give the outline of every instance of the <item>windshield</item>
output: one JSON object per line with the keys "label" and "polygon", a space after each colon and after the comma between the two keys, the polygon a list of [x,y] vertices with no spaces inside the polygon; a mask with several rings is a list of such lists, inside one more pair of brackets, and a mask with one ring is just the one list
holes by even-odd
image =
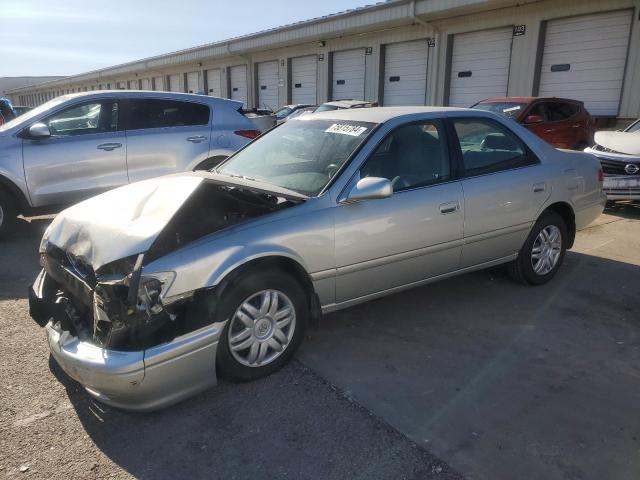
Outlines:
{"label": "windshield", "polygon": [[65,96],[60,96],[45,103],[17,117],[11,121],[6,123],[0,127],[0,131],[4,131],[26,122],[27,122],[36,116],[67,100],[69,98]]}
{"label": "windshield", "polygon": [[374,123],[337,120],[304,119],[289,121],[263,135],[233,156],[216,170],[218,173],[249,178],[292,190],[310,196],[317,195],[328,183],[375,127]]}
{"label": "windshield", "polygon": [[625,132],[632,133],[640,133],[640,120],[637,120],[637,121],[630,125],[625,131]]}
{"label": "windshield", "polygon": [[486,103],[477,103],[470,108],[493,112],[504,115],[510,118],[516,118],[522,111],[526,107],[527,103],[513,102],[490,102]]}
{"label": "windshield", "polygon": [[275,113],[276,118],[280,120],[284,118],[292,112],[292,109],[289,107],[283,107],[278,110]]}

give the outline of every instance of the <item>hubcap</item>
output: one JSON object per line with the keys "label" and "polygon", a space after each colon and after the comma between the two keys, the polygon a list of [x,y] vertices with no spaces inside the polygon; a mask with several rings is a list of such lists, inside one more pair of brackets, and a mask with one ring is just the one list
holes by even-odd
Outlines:
{"label": "hubcap", "polygon": [[543,228],[539,233],[533,245],[531,256],[532,267],[535,273],[539,275],[545,275],[552,271],[557,264],[562,250],[562,237],[559,228],[554,225],[550,225]]}
{"label": "hubcap", "polygon": [[296,321],[295,310],[291,301],[284,293],[276,290],[265,290],[254,294],[245,300],[234,313],[228,331],[228,342],[231,353],[236,360],[245,366],[254,367],[266,366],[282,354],[289,344],[294,334]]}

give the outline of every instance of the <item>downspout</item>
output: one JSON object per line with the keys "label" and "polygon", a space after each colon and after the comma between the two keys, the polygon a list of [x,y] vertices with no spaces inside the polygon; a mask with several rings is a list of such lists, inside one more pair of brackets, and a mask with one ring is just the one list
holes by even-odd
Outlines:
{"label": "downspout", "polygon": [[[416,1],[412,0],[410,6],[410,16],[413,21],[429,29],[433,32],[435,38],[433,39],[435,44],[437,48],[440,48],[440,40],[441,38],[440,33],[434,25],[423,20],[416,15]],[[435,61],[433,77],[435,78],[436,87],[437,87],[438,81],[440,59],[436,57]]]}

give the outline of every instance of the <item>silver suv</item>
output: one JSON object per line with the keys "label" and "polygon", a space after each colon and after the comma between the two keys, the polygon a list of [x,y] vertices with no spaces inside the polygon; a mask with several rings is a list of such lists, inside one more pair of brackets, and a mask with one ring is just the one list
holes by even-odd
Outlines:
{"label": "silver suv", "polygon": [[259,134],[253,123],[242,114],[240,102],[206,96],[164,92],[102,91],[61,96],[32,110],[0,127],[0,235],[7,232],[17,215],[38,212],[49,212],[118,186],[148,178],[176,172],[211,168]]}

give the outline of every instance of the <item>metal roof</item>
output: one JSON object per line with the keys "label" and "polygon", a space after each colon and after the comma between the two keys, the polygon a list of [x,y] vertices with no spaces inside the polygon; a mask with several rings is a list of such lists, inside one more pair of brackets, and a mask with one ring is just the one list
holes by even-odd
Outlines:
{"label": "metal roof", "polygon": [[198,46],[74,75],[32,86],[10,90],[6,93],[18,93],[23,91],[61,86],[93,80],[110,79],[128,74],[188,63],[200,62],[207,59],[234,56],[244,53],[317,40],[332,38],[343,35],[345,31],[354,32],[370,30],[373,25],[399,25],[415,21],[414,13],[422,15],[440,15],[444,12],[466,7],[487,7],[491,0],[388,0],[328,15],[314,18]]}

